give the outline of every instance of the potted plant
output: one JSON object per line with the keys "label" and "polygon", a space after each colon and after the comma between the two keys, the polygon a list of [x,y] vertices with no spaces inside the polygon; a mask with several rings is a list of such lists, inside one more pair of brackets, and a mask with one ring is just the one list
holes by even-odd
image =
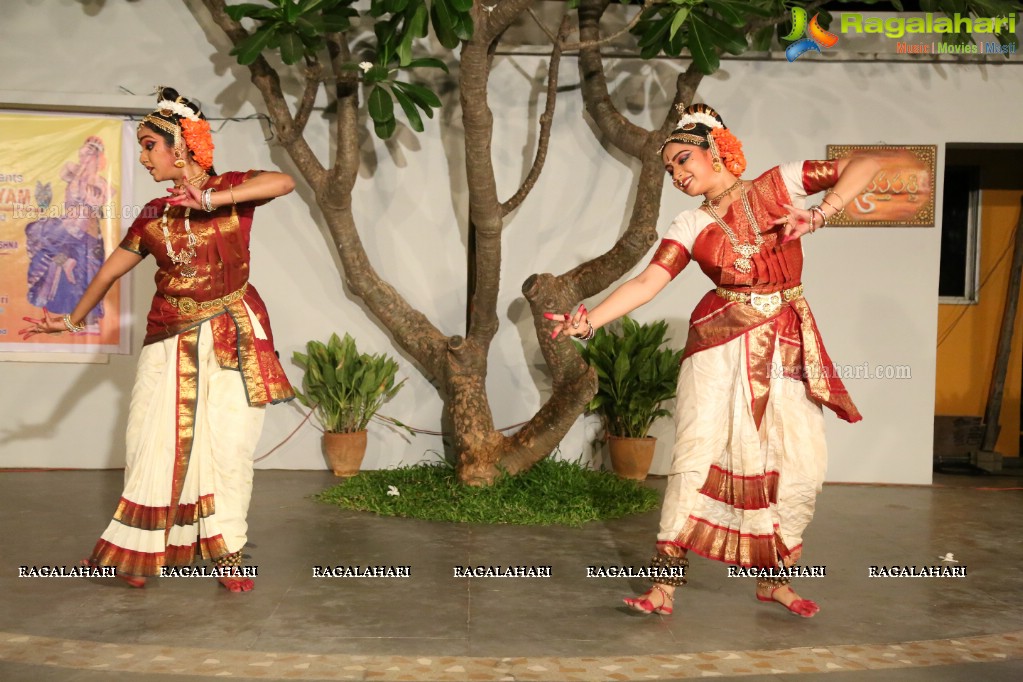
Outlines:
{"label": "potted plant", "polygon": [[581,354],[594,369],[598,377],[598,391],[586,409],[595,412],[600,416],[608,440],[613,470],[619,477],[640,480],[646,479],[653,457],[657,439],[648,436],[649,429],[657,419],[670,414],[661,404],[675,397],[682,353],[663,346],[668,325],[664,320],[640,325],[626,315],[621,321],[621,335],[602,326],[586,345],[579,344]]}
{"label": "potted plant", "polygon": [[336,476],[351,477],[359,472],[367,443],[366,430],[368,423],[381,406],[398,392],[405,380],[395,383],[398,363],[386,354],[360,354],[352,337],[347,332],[342,340],[334,333],[326,344],[314,340],[307,342],[305,354],[294,352],[293,361],[305,370],[302,382],[302,391],[295,392],[303,405],[313,409],[324,430],[322,448]]}

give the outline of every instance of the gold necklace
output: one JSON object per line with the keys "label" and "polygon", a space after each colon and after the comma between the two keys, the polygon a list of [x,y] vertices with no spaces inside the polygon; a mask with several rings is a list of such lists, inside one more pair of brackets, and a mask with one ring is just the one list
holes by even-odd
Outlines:
{"label": "gold necklace", "polygon": [[195,247],[197,243],[197,239],[190,229],[190,222],[189,218],[191,209],[186,207],[184,215],[184,225],[187,236],[186,246],[177,253],[174,252],[171,244],[168,226],[168,212],[170,208],[170,204],[166,202],[161,219],[161,227],[165,241],[167,254],[171,261],[179,266],[181,275],[186,278],[194,277],[198,272],[192,261],[196,255]]}
{"label": "gold necklace", "polygon": [[716,202],[733,191],[741,185],[742,180],[738,179],[730,186],[714,197],[712,198],[705,198],[703,204],[708,207],[712,202]]}
{"label": "gold necklace", "polygon": [[[210,176],[208,174],[205,170],[201,170],[200,174],[189,178],[187,178],[188,183],[197,189],[202,187],[208,181]],[[179,187],[183,185],[183,183],[175,183]]]}
{"label": "gold necklace", "polygon": [[750,273],[752,268],[751,256],[759,252],[764,240],[752,211],[746,192],[742,192],[740,196],[750,226],[756,235],[754,242],[741,244],[733,231],[718,215],[712,203],[708,200],[703,203],[710,214],[729,238],[733,250],[739,257],[734,262],[735,269],[745,274]]}

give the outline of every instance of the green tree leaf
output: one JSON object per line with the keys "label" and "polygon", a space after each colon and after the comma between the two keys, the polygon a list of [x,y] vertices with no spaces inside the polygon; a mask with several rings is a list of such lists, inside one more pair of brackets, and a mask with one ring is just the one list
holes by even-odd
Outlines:
{"label": "green tree leaf", "polygon": [[368,108],[370,116],[377,123],[383,122],[394,118],[393,109],[393,101],[391,96],[382,86],[374,86],[372,89],[368,98]]}
{"label": "green tree leaf", "polygon": [[244,18],[249,18],[259,20],[263,20],[272,19],[278,16],[278,12],[272,8],[253,3],[243,3],[238,5],[230,5],[226,7],[226,12],[234,21],[240,21]]}
{"label": "green tree leaf", "polygon": [[431,18],[435,33],[441,45],[449,49],[455,49],[461,42],[458,35],[455,24],[454,13],[452,9],[448,4],[447,0],[433,0],[431,7]]}
{"label": "green tree leaf", "polygon": [[389,139],[393,134],[396,129],[396,120],[392,118],[385,121],[374,121],[374,130],[377,136],[381,139]]}
{"label": "green tree leaf", "polygon": [[422,119],[411,98],[399,89],[395,88],[392,93],[404,112],[409,122],[410,127],[417,132],[422,132],[424,129]]}
{"label": "green tree leaf", "polygon": [[280,39],[280,51],[282,59],[285,64],[291,65],[296,63],[301,60],[305,52],[305,47],[301,39],[297,33],[292,31],[282,32]]}
{"label": "green tree leaf", "polygon": [[422,108],[439,108],[441,105],[441,101],[434,92],[425,87],[411,83],[395,81],[395,87],[404,91]]}
{"label": "green tree leaf", "polygon": [[262,29],[257,31],[239,43],[232,49],[230,54],[236,55],[240,64],[247,65],[254,63],[273,36],[273,32],[268,29]]}
{"label": "green tree leaf", "polygon": [[676,12],[670,24],[670,29],[669,38],[673,39],[680,29],[688,17],[690,11],[688,7],[683,7]]}
{"label": "green tree leaf", "polygon": [[407,65],[407,68],[417,68],[424,67],[437,68],[442,69],[445,73],[449,72],[448,66],[440,59],[429,57],[424,58],[419,58],[411,60]]}

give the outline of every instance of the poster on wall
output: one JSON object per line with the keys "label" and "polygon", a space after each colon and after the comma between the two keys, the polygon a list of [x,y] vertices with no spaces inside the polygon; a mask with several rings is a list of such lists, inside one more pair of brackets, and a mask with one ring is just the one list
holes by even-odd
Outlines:
{"label": "poster on wall", "polygon": [[931,145],[827,145],[828,160],[850,158],[858,154],[869,154],[880,160],[881,168],[864,190],[855,197],[844,197],[846,204],[843,211],[829,220],[829,225],[852,226],[935,226],[935,168],[937,146]]}
{"label": "poster on wall", "polygon": [[114,284],[104,300],[86,315],[82,332],[32,336],[23,340],[17,331],[30,325],[23,318],[41,318],[43,310],[60,315],[70,313],[105,259],[120,242],[122,230],[122,208],[131,193],[131,175],[121,155],[125,148],[122,119],[106,117],[84,117],[21,113],[0,113],[0,353],[33,353],[32,359],[58,359],[60,354],[129,353],[128,299],[125,278]]}

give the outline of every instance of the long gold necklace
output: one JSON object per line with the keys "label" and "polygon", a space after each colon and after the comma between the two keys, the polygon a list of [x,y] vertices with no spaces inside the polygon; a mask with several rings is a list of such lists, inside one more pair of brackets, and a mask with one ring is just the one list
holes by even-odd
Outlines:
{"label": "long gold necklace", "polygon": [[[760,251],[764,240],[752,211],[746,192],[742,191],[740,195],[744,210],[751,228],[756,236],[753,243],[748,242],[740,244],[736,235],[732,230],[718,215],[713,204],[710,200],[705,200],[704,205],[710,214],[729,238],[733,251],[739,256],[734,262],[734,266],[737,271],[747,274],[752,270],[752,256]],[[714,199],[718,198],[731,191],[736,186],[734,185]]]}
{"label": "long gold necklace", "polygon": [[[197,268],[192,263],[196,255],[195,248],[197,244],[197,239],[190,229],[190,213],[191,209],[186,207],[184,215],[184,226],[187,237],[185,247],[178,252],[174,252],[171,244],[168,223],[168,212],[171,204],[167,203],[164,208],[161,220],[161,226],[165,241],[166,251],[171,261],[179,266],[181,275],[186,278],[194,277],[197,273]],[[203,171],[198,175],[187,179],[190,185],[200,189],[210,177]]]}
{"label": "long gold necklace", "polygon": [[173,250],[170,240],[168,225],[168,212],[171,204],[167,203],[164,208],[161,220],[161,226],[164,236],[167,254],[171,261],[179,266],[182,277],[193,278],[197,273],[197,269],[191,262],[196,256],[195,247],[198,241],[190,228],[190,208],[185,208],[184,221],[185,231],[187,235],[186,246],[176,253]]}

